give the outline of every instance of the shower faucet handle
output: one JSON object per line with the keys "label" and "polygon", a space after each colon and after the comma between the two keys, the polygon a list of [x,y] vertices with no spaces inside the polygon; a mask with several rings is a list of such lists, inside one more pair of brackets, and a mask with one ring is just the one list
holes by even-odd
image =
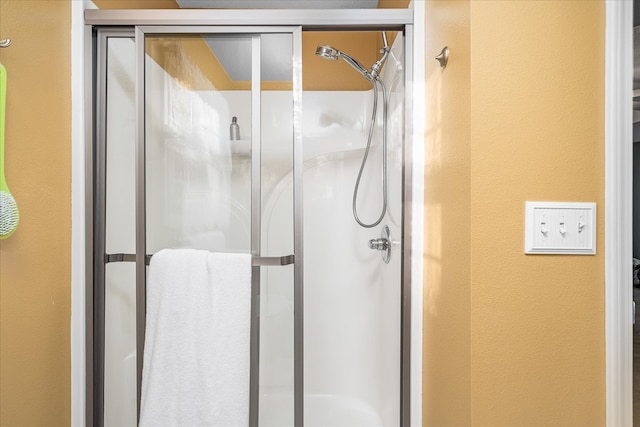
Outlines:
{"label": "shower faucet handle", "polygon": [[368,244],[370,249],[383,251],[388,249],[390,244],[388,240],[383,238],[375,238],[377,239],[373,239],[369,240]]}
{"label": "shower faucet handle", "polygon": [[381,236],[382,237],[369,240],[368,244],[370,249],[375,250],[381,251],[382,258],[385,263],[389,263],[390,258],[391,254],[391,242],[392,244],[389,228],[386,224],[382,229]]}

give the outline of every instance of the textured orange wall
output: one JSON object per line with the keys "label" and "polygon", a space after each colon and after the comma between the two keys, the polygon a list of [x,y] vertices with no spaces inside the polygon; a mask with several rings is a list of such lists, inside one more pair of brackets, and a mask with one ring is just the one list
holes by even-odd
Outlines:
{"label": "textured orange wall", "polygon": [[[427,54],[427,103],[425,231],[425,426],[470,425],[483,427],[605,426],[604,235],[604,1],[473,1],[427,1],[427,53],[437,53],[445,43],[452,49],[449,67],[438,75]],[[593,201],[598,204],[597,256],[523,255],[524,205],[526,200]]]}
{"label": "textured orange wall", "polygon": [[[604,1],[523,1],[513,2],[471,1],[471,8],[471,255],[472,417],[475,426],[601,426],[605,424],[604,242],[604,32],[605,6]],[[597,256],[523,255],[524,204],[525,200],[592,201],[598,204]]]}
{"label": "textured orange wall", "polygon": [[[427,87],[434,90],[429,104],[440,116],[427,122],[427,153],[438,154],[427,160],[426,228],[427,238],[425,308],[427,353],[425,361],[425,425],[530,426],[604,425],[603,158],[603,74],[604,6],[603,2],[465,2],[429,1],[428,12],[438,19],[442,34],[428,29],[427,47],[439,49],[444,42],[452,48],[451,66],[441,73],[427,65]],[[0,242],[0,426],[69,425],[69,275],[70,197],[69,2],[0,0],[0,37],[14,38],[14,46],[0,51],[0,59],[9,71],[9,93],[7,109],[7,179],[21,209],[21,225],[14,236]],[[598,254],[594,257],[560,256],[523,256],[523,201],[536,199],[598,201]],[[471,48],[464,45],[468,20]],[[456,215],[458,227],[448,215]]]}
{"label": "textured orange wall", "polygon": [[[423,413],[425,426],[467,426],[471,424],[470,365],[470,266],[471,258],[470,237],[471,219],[469,215],[471,186],[470,171],[470,6],[468,1],[426,1],[425,79],[427,118],[425,125],[425,236],[424,271],[425,277],[424,300],[424,353]],[[451,51],[450,66],[443,70],[433,58],[446,45]]]}
{"label": "textured orange wall", "polygon": [[11,38],[13,43],[10,48],[0,49],[0,60],[8,72],[6,122],[6,175],[9,186],[17,201],[20,211],[20,223],[14,235],[0,242],[0,425],[9,427],[28,426],[70,426],[70,238],[71,234],[70,193],[71,170],[70,93],[70,3],[66,1],[42,1],[0,0],[0,38]]}

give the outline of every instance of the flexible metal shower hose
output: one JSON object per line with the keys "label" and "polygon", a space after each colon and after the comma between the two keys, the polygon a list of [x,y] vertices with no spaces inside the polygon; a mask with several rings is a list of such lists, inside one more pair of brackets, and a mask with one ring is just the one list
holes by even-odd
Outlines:
{"label": "flexible metal shower hose", "polygon": [[[356,221],[359,225],[365,228],[372,228],[380,224],[384,217],[387,209],[387,120],[388,96],[382,79],[377,77],[371,81],[373,88],[374,99],[372,115],[369,130],[367,144],[354,189],[352,205],[353,214]],[[357,210],[357,199],[360,183],[364,168],[366,164],[373,137],[377,113],[378,90],[377,86],[379,83],[383,94],[383,139],[382,180],[383,200],[381,212],[377,220],[369,224],[363,222],[359,217]]]}

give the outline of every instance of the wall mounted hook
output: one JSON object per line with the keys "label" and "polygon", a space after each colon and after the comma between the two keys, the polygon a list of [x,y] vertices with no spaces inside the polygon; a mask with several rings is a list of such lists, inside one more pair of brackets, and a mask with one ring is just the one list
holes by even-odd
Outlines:
{"label": "wall mounted hook", "polygon": [[9,39],[3,39],[5,40],[0,40],[0,48],[5,48],[10,46],[11,44],[11,40]]}
{"label": "wall mounted hook", "polygon": [[439,63],[442,69],[446,68],[448,62],[449,54],[449,49],[446,45],[441,51],[435,58]]}

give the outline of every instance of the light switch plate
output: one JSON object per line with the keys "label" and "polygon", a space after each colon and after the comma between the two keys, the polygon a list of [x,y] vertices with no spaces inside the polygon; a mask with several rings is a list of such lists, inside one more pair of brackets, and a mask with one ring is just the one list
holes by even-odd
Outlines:
{"label": "light switch plate", "polygon": [[525,208],[525,254],[563,254],[594,255],[596,251],[596,203],[560,202],[537,202],[527,201]]}

